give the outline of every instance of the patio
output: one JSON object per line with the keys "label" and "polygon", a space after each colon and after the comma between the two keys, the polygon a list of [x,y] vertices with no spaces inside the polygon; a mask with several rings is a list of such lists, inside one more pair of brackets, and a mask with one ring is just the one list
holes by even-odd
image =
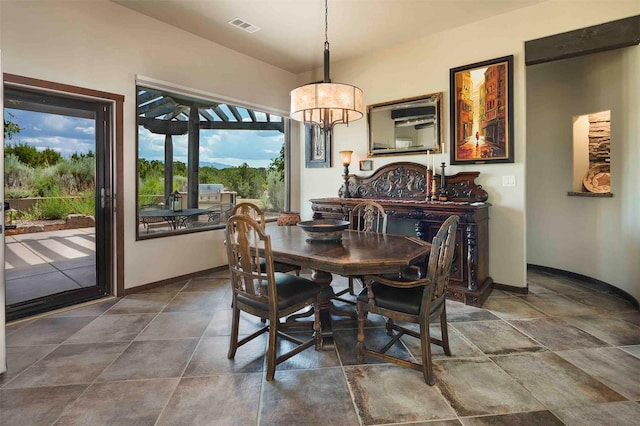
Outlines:
{"label": "patio", "polygon": [[5,237],[6,303],[10,305],[68,290],[94,285],[96,281],[95,270],[95,227],[14,235]]}

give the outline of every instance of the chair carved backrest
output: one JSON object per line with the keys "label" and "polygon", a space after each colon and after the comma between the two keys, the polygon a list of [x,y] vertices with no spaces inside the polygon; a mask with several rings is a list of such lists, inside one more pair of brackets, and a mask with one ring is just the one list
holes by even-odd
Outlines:
{"label": "chair carved backrest", "polygon": [[235,205],[233,209],[231,214],[235,215],[239,214],[251,217],[253,219],[260,224],[263,229],[265,228],[266,224],[265,215],[263,211],[255,204],[248,202],[243,202]]}
{"label": "chair carved backrest", "polygon": [[452,265],[455,248],[455,241],[459,217],[453,214],[442,224],[438,232],[432,241],[432,246],[428,261],[427,273],[426,280],[433,284],[427,287],[423,295],[422,306],[428,313],[433,304],[435,309],[441,304],[444,306],[445,295]]}
{"label": "chair carved backrest", "polygon": [[386,233],[387,229],[387,215],[382,205],[372,201],[366,201],[356,205],[351,211],[349,215],[349,220],[351,224],[351,229],[359,231],[367,232]]}
{"label": "chair carved backrest", "polygon": [[[273,304],[272,308],[275,308],[277,298],[270,237],[264,231],[261,225],[252,218],[246,215],[239,214],[233,216],[228,220],[225,230],[225,241],[231,278],[231,282],[234,293],[242,293],[246,296],[261,302]],[[265,266],[261,268],[260,256],[266,259]],[[263,251],[262,256],[259,251]]]}

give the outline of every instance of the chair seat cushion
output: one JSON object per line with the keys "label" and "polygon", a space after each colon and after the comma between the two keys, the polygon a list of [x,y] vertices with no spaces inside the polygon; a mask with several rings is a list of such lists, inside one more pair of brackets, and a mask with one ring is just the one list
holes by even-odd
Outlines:
{"label": "chair seat cushion", "polygon": [[[318,284],[308,279],[289,274],[281,273],[275,273],[275,278],[277,289],[278,305],[278,309],[282,310],[316,297],[321,288]],[[268,312],[269,308],[267,303],[261,302],[239,293],[238,296],[238,301],[258,309],[262,309]]]}
{"label": "chair seat cushion", "polygon": [[[424,286],[408,288],[397,288],[384,285],[374,282],[372,285],[375,303],[378,307],[382,308],[414,315],[419,315]],[[368,294],[366,286],[357,297],[357,301],[368,303]]]}

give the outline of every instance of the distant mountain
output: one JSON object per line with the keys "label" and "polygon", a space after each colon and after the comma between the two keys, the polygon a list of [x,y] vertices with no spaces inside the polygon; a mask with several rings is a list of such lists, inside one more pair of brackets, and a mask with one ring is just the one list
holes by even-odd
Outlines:
{"label": "distant mountain", "polygon": [[214,162],[200,162],[200,167],[206,166],[211,167],[218,169],[224,169],[228,168],[233,167],[233,166],[226,164]]}

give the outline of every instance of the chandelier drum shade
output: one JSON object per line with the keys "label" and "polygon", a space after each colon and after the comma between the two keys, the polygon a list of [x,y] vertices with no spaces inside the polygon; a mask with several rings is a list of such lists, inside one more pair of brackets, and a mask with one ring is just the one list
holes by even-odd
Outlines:
{"label": "chandelier drum shade", "polygon": [[325,0],[325,32],[324,55],[324,81],[301,86],[291,91],[291,98],[290,117],[294,120],[317,125],[325,132],[331,130],[335,124],[347,124],[363,117],[363,93],[361,89],[353,85],[337,83],[332,83],[329,75],[330,55],[328,37],[328,15],[327,0]]}
{"label": "chandelier drum shade", "polygon": [[295,89],[291,92],[291,118],[297,121],[316,124],[325,129],[331,128],[336,124],[347,124],[363,117],[363,94],[360,88],[347,84],[321,82],[302,86]]}

